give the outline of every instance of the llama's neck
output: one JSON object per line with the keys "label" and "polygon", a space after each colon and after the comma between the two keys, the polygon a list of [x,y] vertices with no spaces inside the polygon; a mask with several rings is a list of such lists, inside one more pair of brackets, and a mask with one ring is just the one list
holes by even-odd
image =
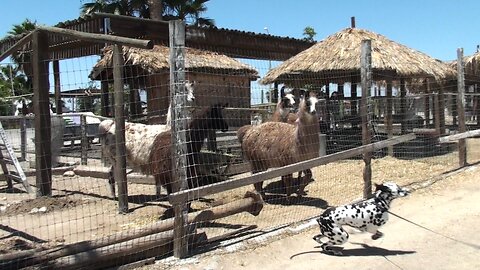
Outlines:
{"label": "llama's neck", "polygon": [[315,149],[315,151],[318,151],[317,146],[319,142],[319,137],[320,129],[318,121],[318,118],[316,114],[311,114],[307,112],[307,108],[304,101],[302,101],[299,108],[298,114],[298,118],[296,122],[296,128],[297,142],[302,146],[303,150],[308,151],[308,149]]}
{"label": "llama's neck", "polygon": [[272,117],[272,121],[277,122],[286,122],[289,112],[290,111],[286,109],[282,106],[281,102],[279,102],[276,107],[276,109]]}

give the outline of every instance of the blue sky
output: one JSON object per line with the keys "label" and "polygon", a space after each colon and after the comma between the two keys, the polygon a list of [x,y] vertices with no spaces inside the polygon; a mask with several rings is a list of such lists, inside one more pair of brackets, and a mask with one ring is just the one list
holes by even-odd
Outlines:
{"label": "blue sky", "polygon": [[[480,0],[404,0],[400,1],[376,0],[327,0],[297,0],[293,1],[281,0],[244,0],[240,1],[222,0],[212,0],[207,3],[208,10],[205,16],[215,19],[217,26],[227,28],[257,32],[265,32],[264,27],[268,27],[269,32],[276,35],[300,38],[305,26],[313,26],[317,33],[316,39],[320,40],[350,25],[350,16],[356,16],[357,27],[367,29],[386,36],[393,40],[426,53],[441,60],[450,60],[456,58],[456,48],[463,47],[466,55],[474,53],[477,44],[480,44],[480,35],[478,17],[480,10]],[[0,36],[4,36],[12,25],[29,18],[46,25],[53,25],[58,22],[73,19],[79,16],[82,0],[20,0],[18,1],[2,1],[2,8],[3,12],[0,25]]]}
{"label": "blue sky", "polygon": [[[480,12],[480,0],[404,0],[400,1],[378,0],[297,0],[293,1],[281,0],[210,0],[207,4],[208,11],[203,16],[215,19],[217,27],[264,33],[267,26],[269,34],[298,38],[302,38],[303,29],[307,26],[313,27],[317,33],[315,40],[321,40],[334,33],[350,26],[350,16],[356,16],[356,26],[381,34],[393,40],[442,60],[456,60],[456,48],[464,47],[465,55],[473,54],[480,43],[478,16]],[[78,18],[82,1],[78,0],[22,0],[18,1],[2,1],[3,12],[0,27],[0,37],[5,36],[12,26],[28,18],[45,25],[54,25],[59,22]],[[86,85],[89,81],[85,76],[96,59],[88,59],[71,63],[64,63],[60,70],[72,70],[61,83],[70,89]],[[267,68],[267,64],[262,62],[260,70],[261,75]],[[258,68],[258,63],[251,63]]]}

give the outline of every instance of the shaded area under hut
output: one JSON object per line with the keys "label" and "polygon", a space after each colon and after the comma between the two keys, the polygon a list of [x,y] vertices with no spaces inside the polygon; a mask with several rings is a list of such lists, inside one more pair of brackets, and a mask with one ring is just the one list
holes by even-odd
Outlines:
{"label": "shaded area under hut", "polygon": [[[390,155],[415,153],[415,147],[426,147],[436,153],[435,141],[439,135],[445,133],[445,113],[441,108],[445,108],[444,92],[448,83],[456,78],[456,70],[447,64],[423,53],[390,40],[386,37],[364,29],[347,28],[328,37],[302,52],[292,57],[267,73],[261,82],[265,84],[274,83],[293,88],[304,88],[317,90],[326,100],[326,106],[321,109],[320,122],[323,132],[327,134],[328,153],[340,151],[361,145],[361,124],[359,112],[361,89],[360,85],[361,53],[361,41],[371,39],[372,49],[372,87],[370,93],[368,113],[374,124],[374,140],[390,138],[395,134],[404,134],[413,130],[417,130],[418,139],[410,143],[415,145],[406,150],[404,145],[399,145],[394,152],[392,148],[388,150]],[[414,87],[415,82],[422,82],[422,87]]]}
{"label": "shaded area under hut", "polygon": [[[250,83],[258,78],[258,73],[254,68],[235,59],[221,54],[192,48],[186,48],[185,61],[187,72],[187,80],[194,82],[195,105],[203,107],[220,102],[227,102],[229,107],[242,108],[250,108]],[[165,123],[166,116],[169,103],[169,47],[157,45],[151,50],[123,47],[123,54],[125,62],[124,72],[125,83],[129,85],[130,93],[130,109],[133,115],[138,114],[139,90],[145,90],[147,97],[147,122],[151,124]],[[113,51],[108,47],[103,56],[94,67],[90,75],[91,80],[101,80],[104,93],[108,88],[108,83],[113,83],[112,67],[113,63],[112,59]],[[248,112],[232,111],[227,111],[225,116],[230,126],[241,126],[250,123],[250,116]]]}

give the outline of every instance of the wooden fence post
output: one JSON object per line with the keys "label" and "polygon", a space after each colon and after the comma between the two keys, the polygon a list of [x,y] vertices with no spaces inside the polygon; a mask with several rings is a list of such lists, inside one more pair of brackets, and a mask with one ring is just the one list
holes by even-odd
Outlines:
{"label": "wooden fence post", "polygon": [[51,144],[51,122],[49,97],[48,50],[48,34],[43,31],[37,30],[33,32],[32,47],[33,84],[34,94],[33,99],[35,119],[35,150],[36,178],[37,196],[51,196],[52,173],[51,169],[52,165]]}
{"label": "wooden fence post", "polygon": [[113,68],[114,88],[115,130],[116,154],[114,168],[114,177],[118,187],[118,205],[119,213],[128,213],[128,195],[126,171],[126,158],[125,135],[125,126],[124,103],[124,88],[123,71],[124,67],[123,50],[121,45],[115,44],[113,47]]}
{"label": "wooden fence post", "polygon": [[[388,139],[394,138],[393,137],[393,115],[392,117],[393,109],[393,104],[392,85],[392,81],[393,80],[389,79],[387,80],[386,93],[387,98],[386,103],[386,109],[385,124],[387,129],[387,133]],[[394,151],[393,146],[389,146],[387,150],[388,155],[393,157],[394,153]]]}
{"label": "wooden fence post", "polygon": [[60,75],[59,60],[54,60],[52,63],[53,67],[54,83],[55,98],[56,112],[57,115],[63,113],[63,109],[61,99],[61,88]]}
{"label": "wooden fence post", "polygon": [[[368,101],[369,100],[372,82],[372,78],[371,67],[372,63],[371,48],[371,40],[363,40],[361,46],[361,84],[362,92],[360,112],[361,112],[362,130],[362,144],[366,145],[370,144],[371,140],[370,136],[370,126],[368,116],[369,111],[368,106],[369,106]],[[372,187],[371,178],[372,174],[371,165],[371,161],[372,153],[368,152],[363,154],[363,158],[365,165],[363,173],[364,186],[363,193],[364,199],[370,196],[372,192]]]}
{"label": "wooden fence post", "polygon": [[81,129],[81,165],[87,165],[87,153],[88,147],[87,128],[86,115],[81,115],[80,121]]}
{"label": "wooden fence post", "polygon": [[[187,140],[186,135],[188,112],[185,108],[186,102],[185,83],[185,25],[183,21],[179,20],[169,21],[170,73],[170,86],[172,109],[172,126],[173,160],[172,164],[173,180],[172,187],[174,192],[176,192],[188,189],[187,178]],[[184,258],[188,253],[187,228],[187,219],[188,209],[186,199],[173,205],[175,214],[174,223],[174,248],[173,253],[176,258]]]}
{"label": "wooden fence post", "polygon": [[[458,96],[456,100],[458,120],[458,131],[461,133],[466,131],[465,116],[464,104],[465,102],[465,78],[464,73],[463,52],[463,48],[459,48],[457,51],[457,73],[458,79],[457,77]],[[467,158],[466,139],[460,139],[458,143],[459,153],[459,166],[463,167],[467,165]]]}
{"label": "wooden fence post", "polygon": [[26,149],[27,143],[26,124],[26,118],[23,114],[20,119],[20,138],[21,142],[20,146],[21,156],[21,160],[25,161],[26,159]]}

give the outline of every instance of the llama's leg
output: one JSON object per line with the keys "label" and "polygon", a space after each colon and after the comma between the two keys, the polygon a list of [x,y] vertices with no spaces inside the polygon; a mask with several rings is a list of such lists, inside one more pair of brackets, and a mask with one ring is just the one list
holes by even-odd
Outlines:
{"label": "llama's leg", "polygon": [[[254,183],[254,187],[257,193],[258,192],[263,198],[265,195],[265,193],[263,189],[263,181],[261,182]],[[262,171],[261,170],[257,168],[252,164],[252,174],[258,173]]]}
{"label": "llama's leg", "polygon": [[156,195],[157,199],[161,197],[161,186],[162,188],[161,182],[158,175],[155,175],[154,177],[155,181]]}
{"label": "llama's leg", "polygon": [[304,172],[304,176],[300,178],[299,179],[299,184],[298,188],[297,195],[300,196],[306,195],[305,188],[311,181],[313,181],[312,177],[313,175],[311,170],[309,169],[302,171]]}
{"label": "llama's leg", "polygon": [[116,198],[115,193],[115,182],[113,170],[114,170],[114,166],[112,165],[110,168],[109,173],[108,180],[110,191],[111,196],[115,199]]}
{"label": "llama's leg", "polygon": [[282,176],[282,178],[285,188],[287,200],[290,197],[293,192],[295,187],[294,186],[293,175],[291,174],[286,175]]}

